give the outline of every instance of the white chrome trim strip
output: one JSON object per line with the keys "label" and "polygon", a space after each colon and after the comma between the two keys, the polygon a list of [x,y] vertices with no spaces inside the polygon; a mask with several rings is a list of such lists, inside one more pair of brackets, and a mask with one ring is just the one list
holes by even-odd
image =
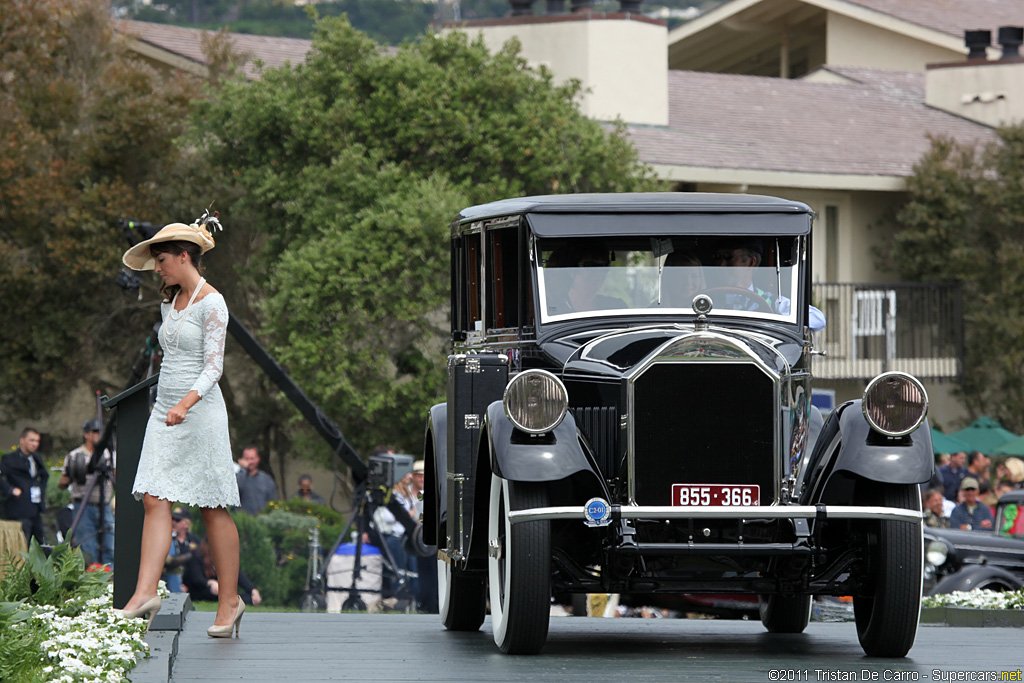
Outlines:
{"label": "white chrome trim strip", "polygon": [[[714,507],[706,506],[612,506],[612,518],[631,519],[790,519],[798,518],[811,519],[819,517],[826,519],[871,519],[895,521],[922,522],[923,514],[916,510],[886,507],[833,505],[829,506],[779,506]],[[513,523],[543,520],[585,519],[583,506],[537,508],[508,512],[508,518]]]}

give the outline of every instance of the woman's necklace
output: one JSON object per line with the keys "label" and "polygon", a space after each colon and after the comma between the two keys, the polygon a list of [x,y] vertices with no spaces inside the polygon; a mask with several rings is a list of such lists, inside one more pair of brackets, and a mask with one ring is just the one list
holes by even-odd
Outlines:
{"label": "woman's necklace", "polygon": [[170,345],[172,339],[174,344],[174,349],[167,348],[166,350],[171,356],[177,352],[179,345],[181,331],[185,323],[185,317],[195,300],[198,294],[205,282],[205,278],[201,277],[188,302],[185,308],[180,312],[175,310],[175,305],[178,293],[176,293],[174,298],[171,303],[172,308],[169,313],[170,318],[175,321],[180,320],[175,330],[168,335],[168,348]]}

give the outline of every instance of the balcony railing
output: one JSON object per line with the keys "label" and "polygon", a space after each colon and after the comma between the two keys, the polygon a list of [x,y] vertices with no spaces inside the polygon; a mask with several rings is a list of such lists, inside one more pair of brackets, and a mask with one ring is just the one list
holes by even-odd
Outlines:
{"label": "balcony railing", "polygon": [[814,376],[821,379],[869,379],[882,372],[894,370],[904,371],[922,379],[952,380],[961,378],[963,354],[963,318],[960,286],[955,284],[913,283],[820,283],[813,285],[813,301],[826,315],[827,327],[815,335],[816,348],[826,351],[826,355],[817,357],[813,367]]}

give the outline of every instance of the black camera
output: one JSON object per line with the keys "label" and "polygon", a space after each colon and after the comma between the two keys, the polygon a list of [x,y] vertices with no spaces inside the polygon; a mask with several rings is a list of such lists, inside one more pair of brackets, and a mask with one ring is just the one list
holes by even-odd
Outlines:
{"label": "black camera", "polygon": [[385,492],[391,489],[397,481],[401,480],[405,475],[412,471],[414,460],[413,456],[402,454],[380,454],[370,456],[367,478],[367,489],[372,492],[380,490]]}

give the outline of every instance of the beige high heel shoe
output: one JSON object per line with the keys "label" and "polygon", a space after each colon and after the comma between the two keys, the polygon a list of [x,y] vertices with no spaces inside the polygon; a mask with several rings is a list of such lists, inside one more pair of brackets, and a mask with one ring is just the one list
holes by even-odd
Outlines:
{"label": "beige high heel shoe", "polygon": [[240,628],[240,622],[245,610],[245,604],[239,595],[235,615],[233,621],[226,625],[214,625],[208,628],[207,632],[209,637],[226,638],[230,638],[233,630],[237,638]]}
{"label": "beige high heel shoe", "polygon": [[115,610],[123,616],[127,618],[142,618],[144,615],[147,619],[147,626],[152,623],[155,616],[159,610],[162,604],[162,600],[159,596],[155,596],[144,603],[138,608],[134,610]]}

